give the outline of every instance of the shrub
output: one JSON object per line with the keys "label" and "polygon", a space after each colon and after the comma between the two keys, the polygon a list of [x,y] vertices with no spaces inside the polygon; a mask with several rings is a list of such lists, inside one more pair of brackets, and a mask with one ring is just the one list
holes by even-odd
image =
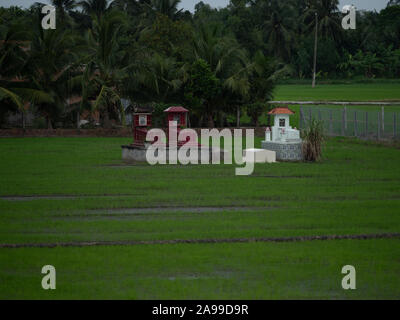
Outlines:
{"label": "shrub", "polygon": [[322,155],[322,145],[325,140],[323,130],[323,122],[312,119],[309,123],[308,127],[302,131],[303,145],[302,144],[303,152],[303,160],[308,161],[314,162],[320,160]]}

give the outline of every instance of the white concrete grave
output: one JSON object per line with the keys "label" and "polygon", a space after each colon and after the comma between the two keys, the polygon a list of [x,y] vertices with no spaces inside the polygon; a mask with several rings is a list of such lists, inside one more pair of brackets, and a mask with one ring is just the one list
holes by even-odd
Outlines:
{"label": "white concrete grave", "polygon": [[266,163],[271,163],[276,162],[276,153],[277,152],[268,150],[252,148],[253,149],[245,149],[243,152],[243,161],[245,162]]}
{"label": "white concrete grave", "polygon": [[300,131],[295,128],[292,128],[289,123],[289,117],[295,113],[287,107],[279,107],[272,110],[267,114],[274,115],[274,126],[271,128],[267,128],[265,132],[265,140],[261,142],[261,147],[265,150],[276,151],[276,160],[293,161],[298,161],[302,160],[302,141],[300,137]]}

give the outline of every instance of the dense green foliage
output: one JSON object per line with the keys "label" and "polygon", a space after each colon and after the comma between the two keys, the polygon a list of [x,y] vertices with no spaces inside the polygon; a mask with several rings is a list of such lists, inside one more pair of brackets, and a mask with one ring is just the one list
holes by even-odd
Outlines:
{"label": "dense green foliage", "polygon": [[[178,10],[180,0],[52,0],[57,10],[57,30],[42,30],[40,23],[42,16],[40,3],[24,10],[17,7],[0,8],[0,86],[1,120],[7,111],[33,109],[47,120],[48,126],[75,126],[78,115],[86,109],[99,112],[102,125],[107,127],[124,121],[120,98],[130,99],[134,103],[150,103],[183,104],[194,110],[191,114],[191,123],[196,126],[220,124],[227,125],[243,110],[247,110],[256,125],[260,113],[268,107],[266,102],[273,96],[275,81],[287,79],[306,79],[311,77],[314,44],[315,14],[318,13],[318,29],[319,41],[317,61],[318,80],[337,78],[398,78],[400,74],[400,6],[393,0],[380,12],[358,11],[356,30],[343,30],[337,0],[254,0],[232,0],[226,8],[214,9],[200,1],[193,12]],[[197,78],[196,72],[204,73],[202,82]],[[204,70],[196,70],[202,60]]]}

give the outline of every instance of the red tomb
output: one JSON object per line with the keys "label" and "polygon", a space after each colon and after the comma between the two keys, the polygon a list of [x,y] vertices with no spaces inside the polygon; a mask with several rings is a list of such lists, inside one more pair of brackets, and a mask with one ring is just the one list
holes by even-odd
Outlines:
{"label": "red tomb", "polygon": [[133,145],[138,146],[143,146],[146,138],[147,130],[151,127],[152,123],[151,114],[153,111],[153,107],[146,107],[138,106],[134,108],[133,119],[132,118],[133,129],[134,141]]}
{"label": "red tomb", "polygon": [[173,106],[168,108],[163,112],[167,113],[167,127],[169,127],[169,121],[177,121],[177,125],[178,129],[182,127],[186,127],[187,125],[187,116],[188,110],[180,106]]}
{"label": "red tomb", "polygon": [[[168,137],[168,142],[170,142],[169,133],[170,129],[169,122],[172,121],[177,121],[176,136],[178,136],[181,129],[186,128],[187,124],[187,115],[189,111],[181,106],[172,106],[163,111],[167,114],[167,119],[166,119],[168,131],[167,133]],[[185,142],[180,141],[176,143],[179,146],[183,145]],[[187,138],[188,142],[189,138]]]}

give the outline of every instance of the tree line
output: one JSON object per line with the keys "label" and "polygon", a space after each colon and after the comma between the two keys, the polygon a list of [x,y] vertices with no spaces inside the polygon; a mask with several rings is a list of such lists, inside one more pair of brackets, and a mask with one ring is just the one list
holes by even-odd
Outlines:
{"label": "tree line", "polygon": [[258,119],[268,107],[268,101],[272,98],[276,81],[288,79],[311,79],[314,47],[315,12],[318,18],[317,79],[347,79],[384,77],[397,79],[400,74],[400,0],[390,0],[387,7],[379,12],[371,11],[357,11],[357,30],[343,30],[341,26],[342,13],[338,9],[338,0],[231,0],[227,8],[215,9],[202,2],[196,4],[194,13],[177,8],[181,0],[85,0],[52,0],[52,5],[56,8],[57,26],[55,30],[43,30],[41,26],[43,4],[36,3],[26,10],[16,7],[0,8],[0,125],[9,111],[25,112],[30,108],[46,119],[46,127],[77,125],[81,113],[97,111],[104,127],[124,123],[124,112],[121,99],[128,99],[134,104],[153,104],[155,122],[162,126],[162,110],[172,104],[184,105],[190,109],[191,126],[217,126],[235,125],[241,111],[246,110],[254,125],[258,125]]}

